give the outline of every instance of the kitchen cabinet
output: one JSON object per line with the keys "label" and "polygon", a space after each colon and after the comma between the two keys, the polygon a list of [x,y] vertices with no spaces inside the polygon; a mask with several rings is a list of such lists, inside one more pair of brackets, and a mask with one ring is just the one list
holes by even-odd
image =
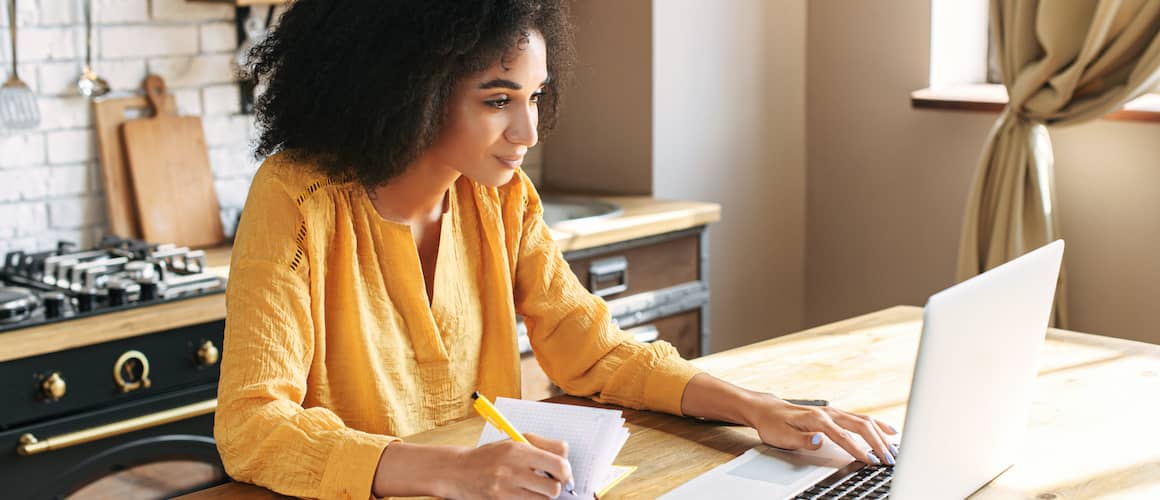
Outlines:
{"label": "kitchen cabinet", "polygon": [[[688,229],[591,248],[563,253],[573,272],[589,291],[606,300],[614,320],[623,329],[644,342],[662,340],[674,345],[683,358],[690,359],[707,354],[709,307],[707,252],[707,226],[701,226]],[[551,383],[540,367],[523,335],[520,342],[523,398],[537,400],[561,394],[561,390]]]}

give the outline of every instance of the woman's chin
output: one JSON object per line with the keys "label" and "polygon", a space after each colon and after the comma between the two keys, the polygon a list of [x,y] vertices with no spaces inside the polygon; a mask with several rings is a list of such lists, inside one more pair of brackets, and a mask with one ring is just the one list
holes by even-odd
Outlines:
{"label": "woman's chin", "polygon": [[463,174],[478,184],[494,188],[503,186],[511,182],[517,169],[504,169],[502,170],[495,170],[483,173],[467,174]]}

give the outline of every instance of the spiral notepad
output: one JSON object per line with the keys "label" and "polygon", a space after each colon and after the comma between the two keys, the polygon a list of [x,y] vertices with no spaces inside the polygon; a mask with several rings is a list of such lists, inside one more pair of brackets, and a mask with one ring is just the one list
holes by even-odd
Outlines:
{"label": "spiral notepad", "polygon": [[[568,459],[572,467],[576,496],[572,496],[565,492],[558,498],[591,498],[602,493],[635,469],[635,467],[614,466],[612,462],[627,440],[629,433],[620,411],[504,398],[497,398],[495,405],[521,433],[530,433],[568,442]],[[488,423],[482,432],[477,446],[508,439],[506,435]]]}

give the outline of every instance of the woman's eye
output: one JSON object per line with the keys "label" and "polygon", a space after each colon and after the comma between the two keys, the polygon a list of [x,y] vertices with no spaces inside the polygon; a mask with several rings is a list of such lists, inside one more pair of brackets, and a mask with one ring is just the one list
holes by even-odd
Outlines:
{"label": "woman's eye", "polygon": [[530,102],[535,103],[539,103],[541,99],[545,92],[542,90],[531,95]]}
{"label": "woman's eye", "polygon": [[507,97],[502,97],[495,99],[485,101],[486,104],[493,107],[497,109],[504,109],[511,103],[511,99]]}

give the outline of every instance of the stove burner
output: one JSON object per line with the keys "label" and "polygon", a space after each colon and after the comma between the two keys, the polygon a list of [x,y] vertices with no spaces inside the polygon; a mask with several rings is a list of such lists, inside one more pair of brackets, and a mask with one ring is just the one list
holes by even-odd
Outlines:
{"label": "stove burner", "polygon": [[168,244],[151,244],[143,241],[106,236],[95,249],[78,250],[75,244],[61,241],[55,250],[36,252],[13,251],[7,254],[0,269],[0,331],[147,305],[158,302],[222,292],[225,280],[207,271],[205,252]]}
{"label": "stove burner", "polygon": [[0,287],[0,323],[8,324],[21,322],[29,318],[37,308],[39,303],[36,296],[32,292],[22,288],[16,287]]}

